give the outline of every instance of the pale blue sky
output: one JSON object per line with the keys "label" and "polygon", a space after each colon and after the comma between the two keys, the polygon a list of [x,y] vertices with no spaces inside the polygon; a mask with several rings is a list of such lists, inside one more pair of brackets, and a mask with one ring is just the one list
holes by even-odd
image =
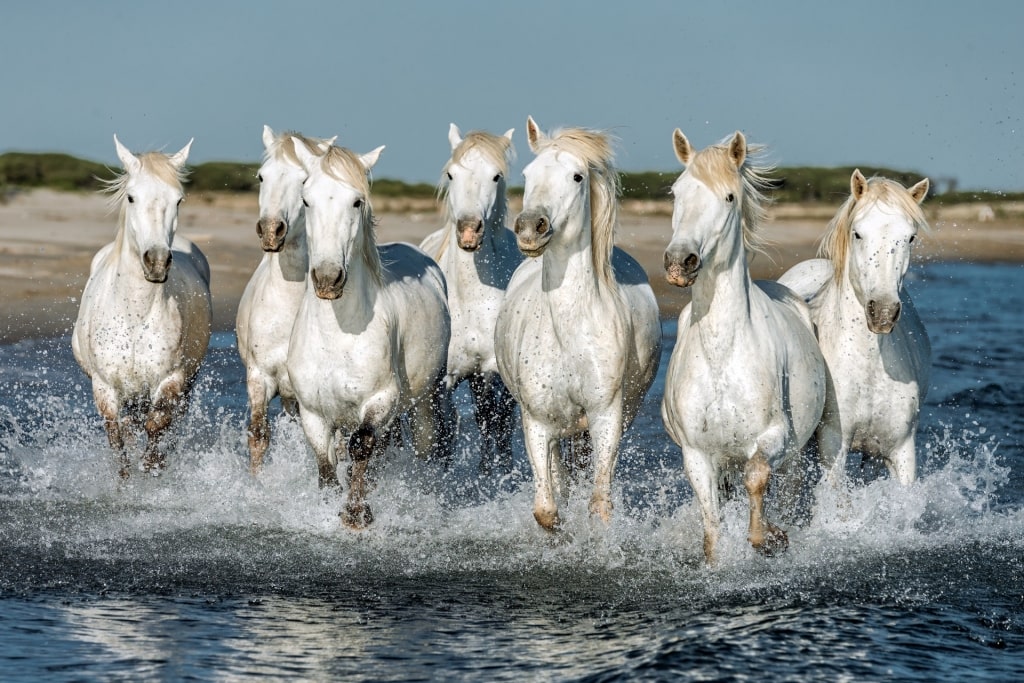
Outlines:
{"label": "pale blue sky", "polygon": [[339,143],[361,152],[387,144],[375,175],[434,183],[448,155],[447,123],[499,132],[516,127],[517,173],[531,156],[522,134],[529,113],[545,128],[572,125],[611,129],[619,139],[619,167],[628,170],[675,170],[669,136],[678,125],[699,148],[741,128],[752,141],[769,144],[773,160],[782,165],[878,164],[959,179],[961,188],[1024,190],[1024,2],[956,2],[600,2],[484,1],[336,2],[303,0],[275,3],[237,0],[153,2],[29,0],[4,4],[0,14],[0,54],[5,92],[0,100],[0,150],[62,151],[114,165],[113,132],[133,150],[178,149],[194,135],[191,162],[259,159],[262,124],[319,136],[339,135]]}

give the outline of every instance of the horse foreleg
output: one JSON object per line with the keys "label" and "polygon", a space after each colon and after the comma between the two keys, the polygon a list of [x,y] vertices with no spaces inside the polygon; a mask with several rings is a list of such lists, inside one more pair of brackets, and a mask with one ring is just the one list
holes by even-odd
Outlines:
{"label": "horse foreleg", "polygon": [[119,404],[116,393],[112,388],[104,384],[94,381],[93,386],[94,400],[100,413],[104,420],[104,425],[109,444],[118,457],[120,466],[118,472],[120,479],[128,479],[130,475],[130,462],[125,443],[125,431],[121,421]]}
{"label": "horse foreleg", "polygon": [[749,496],[750,517],[748,539],[754,548],[766,556],[772,556],[788,548],[788,538],[784,531],[768,522],[764,514],[764,497],[770,481],[772,472],[770,465],[762,453],[758,451],[747,461],[744,472],[744,484]]}
{"label": "horse foreleg", "polygon": [[552,453],[556,451],[557,438],[542,424],[534,419],[524,410],[522,414],[522,418],[526,447],[533,472],[535,485],[534,516],[540,526],[549,531],[556,531],[560,525],[556,501],[552,484]]}
{"label": "horse foreleg", "polygon": [[410,423],[415,451],[419,457],[439,461],[447,468],[451,463],[454,452],[455,410],[450,391],[443,380],[439,380],[435,385],[431,395],[420,399],[409,411]]}
{"label": "horse foreleg", "polygon": [[886,459],[886,464],[890,472],[890,475],[899,481],[901,485],[908,486],[916,480],[916,449],[915,442],[916,424],[914,424],[906,438],[892,451]]}
{"label": "horse foreleg", "polygon": [[590,441],[595,460],[594,488],[589,507],[591,515],[596,515],[606,524],[610,523],[613,506],[611,495],[611,487],[618,456],[619,445],[623,429],[623,420],[621,410],[613,410],[603,414],[588,416]]}
{"label": "horse foreleg", "polygon": [[337,462],[333,447],[334,427],[322,417],[310,410],[303,410],[300,414],[301,421],[306,438],[315,456],[318,472],[318,481],[320,489],[329,488],[340,488],[340,483],[337,476]]}
{"label": "horse foreleg", "polygon": [[705,453],[690,449],[684,449],[683,456],[684,466],[687,476],[701,509],[703,528],[703,548],[706,564],[714,564],[720,525],[718,475],[717,471],[711,460]]}
{"label": "horse foreleg", "polygon": [[165,467],[166,456],[161,447],[164,435],[173,422],[175,417],[181,413],[180,402],[187,401],[187,393],[188,389],[186,384],[180,377],[172,377],[163,381],[158,389],[147,413],[144,428],[147,434],[147,442],[143,462],[143,468],[145,472],[154,474]]}
{"label": "horse foreleg", "polygon": [[350,462],[348,469],[348,488],[347,501],[341,515],[343,524],[350,529],[358,531],[363,530],[372,523],[373,517],[371,509],[365,498],[367,491],[367,470],[377,442],[376,431],[372,426],[364,425],[355,431],[351,436],[348,443]]}
{"label": "horse foreleg", "polygon": [[250,408],[250,421],[247,433],[250,458],[250,471],[253,476],[257,475],[261,470],[265,454],[269,447],[270,441],[270,426],[268,416],[268,405],[272,392],[259,373],[249,373],[246,383]]}

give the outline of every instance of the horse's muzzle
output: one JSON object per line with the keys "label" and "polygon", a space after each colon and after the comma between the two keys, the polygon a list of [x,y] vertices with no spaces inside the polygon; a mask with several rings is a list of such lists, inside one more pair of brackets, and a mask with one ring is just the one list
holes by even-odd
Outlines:
{"label": "horse's muzzle", "polygon": [[866,320],[868,329],[873,333],[878,334],[887,334],[891,333],[899,319],[901,312],[901,303],[897,301],[893,303],[881,304],[874,300],[870,300],[865,308]]}
{"label": "horse's muzzle", "polygon": [[695,282],[702,264],[700,257],[694,253],[684,255],[669,249],[664,256],[664,267],[666,271],[666,278],[669,283],[681,287],[689,287]]}
{"label": "horse's muzzle", "polygon": [[457,221],[456,228],[457,242],[460,249],[469,252],[477,251],[481,247],[484,225],[483,220],[479,218],[461,218]]}
{"label": "horse's muzzle", "polygon": [[521,252],[530,257],[537,257],[541,255],[550,241],[553,233],[551,227],[550,219],[545,215],[532,211],[523,211],[517,217],[514,224],[514,230],[517,240],[517,244]]}
{"label": "horse's muzzle", "polygon": [[346,280],[346,271],[342,268],[328,268],[313,268],[310,273],[311,281],[314,288],[314,292],[318,298],[328,300],[334,300],[340,298],[343,293]]}
{"label": "horse's muzzle", "polygon": [[278,218],[265,218],[261,217],[257,223],[257,234],[260,239],[262,249],[266,252],[279,252],[283,247],[288,230],[288,223],[282,219]]}
{"label": "horse's muzzle", "polygon": [[142,257],[143,273],[146,280],[153,283],[162,283],[166,281],[171,263],[172,259],[172,255],[170,250],[164,247],[155,247],[149,249],[144,252]]}

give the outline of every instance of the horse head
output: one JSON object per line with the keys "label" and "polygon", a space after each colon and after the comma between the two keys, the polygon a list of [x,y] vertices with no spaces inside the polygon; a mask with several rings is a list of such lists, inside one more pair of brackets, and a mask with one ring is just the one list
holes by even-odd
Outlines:
{"label": "horse head", "polygon": [[466,251],[471,252],[478,250],[482,243],[485,225],[503,229],[507,205],[506,194],[506,178],[513,149],[511,145],[513,129],[508,130],[502,137],[479,131],[473,131],[463,137],[458,127],[452,122],[449,132],[449,140],[452,150],[452,157],[446,165],[442,181],[445,185],[446,208],[451,221],[455,227],[458,247]]}
{"label": "horse head", "polygon": [[342,297],[353,259],[359,257],[373,261],[368,265],[379,274],[379,258],[373,238],[372,215],[370,205],[368,174],[379,158],[383,146],[360,156],[346,149],[330,146],[322,155],[311,151],[298,139],[292,138],[296,155],[307,175],[302,187],[302,199],[306,212],[310,281],[318,298],[330,300]]}
{"label": "horse head", "polygon": [[[833,256],[837,274],[842,275],[844,269],[855,296],[864,310],[869,331],[878,334],[889,334],[898,322],[902,308],[900,294],[909,264],[912,244],[919,229],[927,227],[920,204],[928,194],[929,182],[926,178],[908,189],[893,181],[882,178],[867,179],[856,169],[851,176],[851,195],[845,212],[848,218],[844,224],[833,227],[842,233],[836,236],[841,246]],[[844,265],[838,266],[834,260],[845,256]]]}
{"label": "horse head", "polygon": [[275,134],[271,128],[265,125],[262,138],[265,149],[264,160],[258,172],[259,189],[259,218],[257,222],[257,234],[260,239],[262,249],[266,252],[279,252],[283,247],[292,227],[301,224],[304,218],[302,199],[302,185],[307,175],[294,152],[290,138],[295,138],[312,152],[324,153],[337,137],[326,140],[310,139],[294,133]]}
{"label": "horse head", "polygon": [[171,155],[153,152],[136,155],[123,146],[115,134],[114,139],[117,154],[126,172],[111,184],[121,201],[125,237],[140,259],[143,275],[148,282],[161,283],[166,282],[172,258],[171,250],[177,225],[179,206],[183,198],[182,179],[192,140],[176,153]]}

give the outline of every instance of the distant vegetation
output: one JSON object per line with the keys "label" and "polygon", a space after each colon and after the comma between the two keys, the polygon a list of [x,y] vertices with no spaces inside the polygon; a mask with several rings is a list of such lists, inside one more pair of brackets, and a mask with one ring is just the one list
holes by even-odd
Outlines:
{"label": "distant vegetation", "polygon": [[[28,153],[10,152],[0,155],[0,192],[7,194],[11,189],[45,187],[68,191],[93,191],[103,188],[102,179],[110,179],[120,169],[58,153]],[[803,202],[837,203],[847,196],[853,167],[826,168],[820,167],[781,167],[773,173],[773,199],[780,203]],[[258,163],[208,162],[190,168],[189,190],[196,193],[213,192],[245,193],[258,191]],[[678,171],[666,172],[625,172],[621,177],[623,197],[629,199],[668,200],[670,186],[678,176]],[[375,178],[373,184],[374,194],[384,197],[430,198],[436,194],[436,187],[428,183],[411,183],[385,178]],[[977,201],[1024,200],[1024,192],[1009,193],[948,191],[941,194],[941,201],[946,204]],[[861,170],[866,176],[879,175],[891,178],[909,186],[923,178],[924,174],[918,172],[861,166]],[[522,188],[512,187],[510,193],[521,194]],[[932,195],[936,191],[938,183],[932,183]]]}

